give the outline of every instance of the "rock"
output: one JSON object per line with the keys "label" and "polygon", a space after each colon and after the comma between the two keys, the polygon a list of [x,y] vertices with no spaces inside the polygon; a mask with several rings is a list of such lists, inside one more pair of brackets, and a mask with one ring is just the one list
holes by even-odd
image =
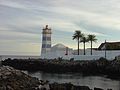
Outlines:
{"label": "rock", "polygon": [[96,88],[95,86],[94,90],[104,90],[100,88]]}
{"label": "rock", "polygon": [[0,60],[0,68],[2,66],[2,62]]}
{"label": "rock", "polygon": [[41,80],[40,81],[39,89],[42,90],[46,89],[44,90],[50,90],[49,83],[49,81],[45,81]]}
{"label": "rock", "polygon": [[72,90],[92,90],[87,86],[74,86],[74,89]]}
{"label": "rock", "polygon": [[24,73],[19,70],[17,70],[11,67],[5,66],[4,67],[0,67],[0,90],[35,90],[35,89],[39,84],[39,80],[36,78],[31,77],[28,75]]}
{"label": "rock", "polygon": [[92,90],[87,86],[77,86],[70,83],[62,83],[64,84],[52,83],[54,84],[50,84],[50,90]]}

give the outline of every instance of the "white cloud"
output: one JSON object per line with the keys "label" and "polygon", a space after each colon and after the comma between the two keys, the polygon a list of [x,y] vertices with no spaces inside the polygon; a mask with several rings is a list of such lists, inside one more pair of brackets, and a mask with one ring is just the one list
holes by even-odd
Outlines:
{"label": "white cloud", "polygon": [[[118,40],[119,35],[112,35],[112,36],[109,34],[113,34],[120,33],[120,11],[119,13],[120,5],[120,1],[118,0],[74,0],[76,1],[68,0],[20,0],[0,0],[0,20],[1,18],[0,25],[0,39],[6,40],[8,39],[12,41],[14,37],[17,44],[18,37],[22,37],[19,41],[23,40],[24,41],[19,43],[25,43],[24,40],[31,40],[31,42],[38,42],[39,34],[39,32],[41,36],[41,31],[44,26],[44,25],[48,24],[52,28],[53,32],[58,31],[64,32],[66,33],[67,32],[71,34],[76,30],[80,30],[84,33],[89,34],[94,34],[100,37],[101,41],[104,38],[109,37],[109,35],[115,39],[116,40]],[[67,40],[65,40],[67,45],[69,44],[69,46],[73,46],[73,43],[67,42]],[[24,48],[25,50],[25,48],[29,42],[27,42],[21,47]],[[64,42],[65,41],[59,38],[54,43],[58,41]],[[11,45],[9,41],[8,43],[6,44]],[[68,35],[69,38],[72,35]],[[84,28],[83,26],[82,24],[84,24]],[[97,30],[95,30],[96,28],[97,26]],[[63,36],[65,35],[63,32]],[[0,43],[4,43],[6,42],[2,42]]]}
{"label": "white cloud", "polygon": [[14,8],[18,8],[25,9],[27,8],[23,5],[11,0],[0,0],[0,5],[6,6]]}

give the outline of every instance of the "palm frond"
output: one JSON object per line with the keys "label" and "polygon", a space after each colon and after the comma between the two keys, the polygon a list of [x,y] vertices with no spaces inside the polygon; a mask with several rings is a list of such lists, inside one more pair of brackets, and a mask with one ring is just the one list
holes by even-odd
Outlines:
{"label": "palm frond", "polygon": [[91,41],[96,42],[97,40],[95,35],[89,34],[88,36],[88,40]]}
{"label": "palm frond", "polygon": [[75,38],[77,40],[81,38],[82,36],[83,38],[83,34],[80,32],[82,31],[76,30],[72,37],[73,37],[73,41]]}

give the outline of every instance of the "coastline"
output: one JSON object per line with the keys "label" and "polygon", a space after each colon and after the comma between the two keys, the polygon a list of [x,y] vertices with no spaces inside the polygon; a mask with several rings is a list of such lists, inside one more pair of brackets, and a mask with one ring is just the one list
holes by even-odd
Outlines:
{"label": "coastline", "polygon": [[[17,70],[11,67],[7,66],[2,66],[4,67],[0,67],[0,90],[105,90],[101,88],[94,87],[94,89],[92,89],[87,86],[83,86],[79,85],[80,86],[74,85],[71,83],[49,83],[49,81],[38,80],[37,78],[33,77],[30,76],[24,73],[19,70]],[[111,90],[113,89],[109,89],[109,88],[106,90]]]}
{"label": "coastline", "polygon": [[39,71],[54,73],[80,73],[87,76],[91,75],[95,76],[93,75],[99,75],[97,76],[101,75],[106,76],[108,78],[120,80],[120,76],[119,78],[120,72],[120,62],[116,60],[109,61],[104,59],[97,60],[85,61],[76,61],[60,60],[50,60],[34,59],[10,59],[10,58],[3,61],[2,60],[2,64],[5,65],[11,66],[17,69],[30,71],[31,72]]}

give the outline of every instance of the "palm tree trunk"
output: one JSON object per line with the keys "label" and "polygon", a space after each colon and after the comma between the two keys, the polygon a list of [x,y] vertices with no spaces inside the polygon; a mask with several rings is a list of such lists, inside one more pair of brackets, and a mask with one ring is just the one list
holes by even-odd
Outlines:
{"label": "palm tree trunk", "polygon": [[79,54],[79,37],[78,39],[78,56]]}
{"label": "palm tree trunk", "polygon": [[91,42],[91,56],[92,54],[92,40]]}
{"label": "palm tree trunk", "polygon": [[85,41],[84,43],[84,56],[85,54]]}

